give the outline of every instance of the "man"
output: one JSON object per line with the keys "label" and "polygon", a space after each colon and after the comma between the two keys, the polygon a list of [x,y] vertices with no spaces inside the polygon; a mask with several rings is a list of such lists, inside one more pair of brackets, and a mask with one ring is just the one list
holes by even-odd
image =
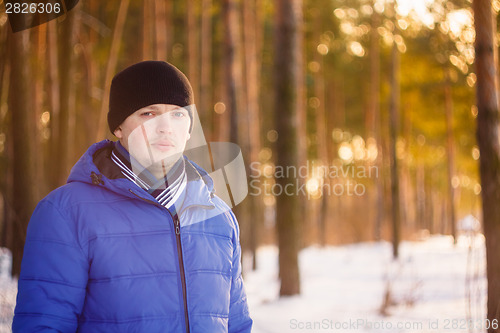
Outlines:
{"label": "man", "polygon": [[206,171],[182,155],[193,129],[193,99],[191,87],[186,77],[175,67],[165,62],[145,61],[131,66],[116,75],[111,86],[108,119],[109,128],[119,140],[115,142],[103,141],[92,145],[71,171],[67,184],[55,190],[39,203],[29,223],[20,278],[13,328],[13,332],[205,332],[250,332],[252,324],[249,314],[241,276],[239,231],[236,219],[226,204],[214,194],[213,183]]}

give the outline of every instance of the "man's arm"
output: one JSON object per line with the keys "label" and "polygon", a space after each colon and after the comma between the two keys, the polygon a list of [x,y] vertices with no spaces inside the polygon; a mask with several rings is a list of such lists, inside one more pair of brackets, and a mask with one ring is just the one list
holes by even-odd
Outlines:
{"label": "man's arm", "polygon": [[241,248],[239,240],[239,227],[234,214],[230,213],[235,227],[235,232],[233,240],[234,244],[233,259],[233,269],[230,296],[230,305],[228,331],[231,332],[251,332],[252,324],[252,320],[250,317],[247,302],[246,294],[244,288],[241,272]]}
{"label": "man's arm", "polygon": [[18,287],[17,301],[12,329],[16,332],[76,332],[78,325],[78,319],[84,303],[89,266],[87,256],[78,243],[76,223],[62,213],[49,201],[45,198],[37,207],[29,223],[23,257]]}

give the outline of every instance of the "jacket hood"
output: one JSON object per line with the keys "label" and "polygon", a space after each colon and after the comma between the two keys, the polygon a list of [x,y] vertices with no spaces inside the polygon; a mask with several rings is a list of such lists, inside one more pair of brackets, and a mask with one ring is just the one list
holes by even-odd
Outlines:
{"label": "jacket hood", "polygon": [[[110,156],[115,143],[109,140],[104,140],[90,146],[87,150],[73,167],[68,178],[67,183],[78,182],[101,186],[111,191],[130,197],[135,197],[139,196],[148,200],[155,200],[151,195],[137,186],[122,175],[120,169],[111,161]],[[212,179],[206,171],[193,162],[184,157],[186,161],[186,172],[188,176],[188,189],[192,200],[208,203],[214,194],[214,184]]]}
{"label": "jacket hood", "polygon": [[[107,148],[111,150],[113,148],[114,142],[108,140],[104,140],[90,146],[87,150],[72,168],[69,176],[66,183],[79,182],[92,184],[96,183],[94,179],[96,177],[91,177],[92,173],[99,175],[101,173],[98,168],[93,161],[93,157],[95,153],[99,150]],[[101,176],[106,178],[106,176]]]}

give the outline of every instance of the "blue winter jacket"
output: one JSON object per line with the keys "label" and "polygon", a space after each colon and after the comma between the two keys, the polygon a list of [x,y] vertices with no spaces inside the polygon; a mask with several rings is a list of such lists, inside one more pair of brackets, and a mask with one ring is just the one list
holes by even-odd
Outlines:
{"label": "blue winter jacket", "polygon": [[149,194],[121,175],[109,159],[113,142],[103,141],[92,146],[73,168],[67,184],[55,190],[39,203],[28,226],[12,332],[146,332],[250,332],[252,324],[249,314],[241,275],[240,258],[239,231],[236,219],[225,203],[213,194],[213,183],[205,171],[191,162],[186,163],[186,171],[189,180],[179,222]]}

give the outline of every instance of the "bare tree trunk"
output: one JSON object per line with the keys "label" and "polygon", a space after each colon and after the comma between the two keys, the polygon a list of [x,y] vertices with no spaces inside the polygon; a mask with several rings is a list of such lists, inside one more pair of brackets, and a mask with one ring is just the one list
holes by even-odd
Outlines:
{"label": "bare tree trunk", "polygon": [[[249,150],[249,161],[248,165],[253,162],[259,162],[259,153],[261,148],[260,135],[260,123],[259,92],[259,75],[260,69],[258,61],[257,46],[257,37],[260,32],[260,25],[257,24],[257,16],[258,14],[256,0],[248,0],[243,2],[243,11],[244,41],[246,78],[247,118]],[[260,221],[264,221],[262,196],[251,196],[246,200],[250,201],[249,206],[251,217],[248,224],[249,234],[249,248],[252,253],[252,266],[255,270],[257,265],[256,258],[258,230],[260,227]],[[252,169],[247,170],[252,180],[257,176],[256,172]]]}
{"label": "bare tree trunk", "polygon": [[[83,112],[79,112],[77,121],[85,126],[85,132],[79,130],[80,137],[79,146],[74,151],[79,154],[81,149],[94,143],[94,138],[88,134],[93,133],[95,129],[95,122],[99,115],[99,107],[94,89],[100,86],[101,79],[99,67],[94,52],[98,39],[98,26],[85,29],[80,26],[80,40],[83,45],[82,49],[81,68],[85,68],[83,77],[84,81],[84,87],[81,91],[84,95],[80,110],[86,110]],[[98,0],[90,0],[85,3],[87,7],[82,9],[88,16],[92,17],[98,13]]]}
{"label": "bare tree trunk", "polygon": [[[243,87],[242,55],[240,52],[242,43],[240,29],[241,13],[239,0],[224,0],[224,6],[226,61],[226,93],[228,103],[230,120],[230,142],[238,143],[241,148],[243,157],[245,161],[249,161],[250,157],[249,121],[249,114],[243,107],[246,100],[245,91]],[[242,232],[241,244],[244,252],[248,249],[248,245],[249,225],[251,223],[250,214],[250,201],[248,199],[232,209],[238,219]],[[246,173],[249,174],[248,168]]]}
{"label": "bare tree trunk", "polygon": [[167,60],[170,58],[171,54],[174,37],[174,33],[173,32],[174,30],[173,25],[174,27],[173,20],[174,20],[173,15],[173,1],[167,0],[166,0],[165,7],[165,13],[166,17],[165,28],[167,32],[166,35],[166,42],[165,44],[167,52]]}
{"label": "bare tree trunk", "polygon": [[[16,221],[13,202],[14,174],[14,144],[13,140],[6,140],[5,157],[12,163],[6,163],[5,169],[4,190],[5,209],[4,216],[5,216],[4,223],[2,227],[2,242],[1,246],[8,248],[14,253],[15,251],[15,244],[17,240],[15,236]],[[5,119],[10,115],[6,115],[2,120],[7,120],[3,123],[8,125],[5,131],[7,137],[14,138],[12,122]],[[6,74],[10,76],[10,63],[6,69]],[[7,55],[7,60],[9,57],[10,51]],[[3,93],[4,101],[6,96]],[[10,41],[8,47],[10,49],[10,45]],[[9,76],[6,77],[10,80]]]}
{"label": "bare tree trunk", "polygon": [[34,178],[36,165],[33,160],[35,146],[35,142],[30,135],[35,129],[30,100],[25,98],[29,93],[29,74],[28,57],[29,29],[10,35],[10,60],[11,70],[8,103],[11,119],[13,143],[13,195],[12,200],[14,217],[13,240],[13,263],[12,274],[15,276],[19,274],[21,265],[24,243],[28,222],[36,203],[34,192]]}
{"label": "bare tree trunk", "polygon": [[[49,125],[50,132],[49,145],[49,156],[58,156],[59,129],[60,117],[60,101],[58,97],[60,84],[57,65],[59,56],[57,50],[57,25],[55,19],[47,23],[48,29],[48,44],[47,48],[48,66],[48,93],[47,93],[51,119]],[[47,163],[47,170],[50,170],[50,182],[49,187],[54,188],[60,185],[59,182],[58,169],[53,160],[49,160]]]}
{"label": "bare tree trunk", "polygon": [[[366,134],[367,138],[376,138],[378,124],[377,123],[378,113],[379,115],[380,95],[380,36],[377,29],[380,24],[380,15],[374,10],[371,16],[370,50],[369,58],[370,62],[370,99],[365,120]],[[374,0],[373,7],[376,1]]]}
{"label": "bare tree trunk", "polygon": [[224,13],[226,32],[225,30],[226,63],[225,78],[227,91],[228,107],[230,115],[230,142],[240,143],[247,138],[246,119],[241,117],[241,110],[242,102],[241,98],[243,77],[242,79],[241,55],[239,53],[241,46],[239,18],[239,4],[237,0],[224,0]]}
{"label": "bare tree trunk", "polygon": [[[323,57],[319,52],[314,52],[314,59],[320,66],[320,70],[314,73],[314,96],[317,98],[318,102],[315,108],[315,122],[317,142],[316,145],[317,157],[321,166],[325,166],[328,168],[329,163],[328,154],[328,135],[327,130],[326,103],[325,80],[324,76],[325,68],[324,69],[325,63]],[[320,198],[317,216],[318,234],[319,242],[322,247],[326,244],[326,233],[328,214],[327,215],[328,203],[326,192]],[[316,7],[313,12],[314,28],[314,35],[319,42],[322,31],[320,24],[320,11]],[[327,182],[329,177],[323,177],[324,181]]]}
{"label": "bare tree trunk", "polygon": [[124,25],[130,0],[121,0],[120,5],[114,30],[112,40],[109,59],[107,64],[104,85],[104,92],[99,115],[98,128],[96,134],[96,142],[104,138],[107,126],[106,116],[107,114],[107,108],[109,101],[109,92],[111,81],[115,71],[119,53],[119,48],[122,38]]}
{"label": "bare tree trunk", "polygon": [[[186,0],[186,5],[187,37],[188,61],[188,76],[190,80],[194,94],[195,103],[198,104],[200,99],[199,82],[199,39],[197,19],[198,15],[197,14],[196,4],[197,2],[193,0]],[[235,33],[239,32],[237,30]]]}
{"label": "bare tree trunk", "polygon": [[3,80],[7,62],[8,60],[8,31],[9,27],[5,24],[2,26],[4,27],[0,27],[0,98],[2,97],[1,94],[3,86]]}
{"label": "bare tree trunk", "polygon": [[[416,200],[415,193],[411,179],[412,179],[409,162],[405,159],[404,163],[402,167],[402,174],[404,193],[404,205],[406,206],[406,210],[404,219],[405,227],[412,232],[416,232]],[[403,136],[405,140],[405,151],[409,151],[411,139],[412,127],[411,105],[406,105],[404,114],[403,131]]]}
{"label": "bare tree trunk", "polygon": [[83,133],[76,131],[77,125],[77,114],[80,108],[80,104],[77,105],[77,93],[81,92],[81,86],[77,87],[79,81],[76,77],[81,75],[77,69],[77,68],[81,68],[81,52],[76,52],[77,38],[81,33],[82,24],[81,23],[81,12],[80,10],[81,6],[79,6],[70,11],[74,14],[73,21],[73,36],[71,37],[72,43],[71,47],[72,53],[70,63],[71,69],[69,72],[69,80],[70,88],[69,86],[68,105],[69,110],[68,117],[68,158],[67,173],[64,182],[65,182],[73,165],[80,157],[83,152],[78,144],[77,134],[82,135]]}
{"label": "bare tree trunk", "polygon": [[[327,90],[325,103],[331,108],[331,112],[326,112],[327,122],[331,125],[327,133],[331,133],[334,128],[339,128],[339,124],[337,122],[340,104],[338,102],[338,91],[337,87],[338,85],[335,73],[332,73]],[[341,200],[340,196],[334,195],[328,195],[327,202],[329,212],[329,216],[332,222],[331,223],[334,228],[339,224],[338,222],[343,220],[340,218],[341,208]],[[328,159],[329,163],[333,163],[340,144],[330,139],[330,144],[327,145],[328,149]],[[339,181],[338,177],[326,177],[332,189]],[[338,165],[333,164],[334,168]],[[335,237],[332,241],[336,241]]]}
{"label": "bare tree trunk", "polygon": [[426,202],[425,220],[428,227],[426,227],[431,235],[435,234],[435,204],[436,197],[435,192],[436,192],[432,184],[431,180],[435,178],[436,171],[431,169],[428,173],[429,180],[425,182]]}
{"label": "bare tree trunk", "polygon": [[400,193],[399,178],[398,161],[396,151],[396,144],[399,131],[399,119],[398,115],[399,109],[399,52],[397,48],[396,42],[394,42],[392,47],[391,66],[391,89],[390,112],[390,146],[391,152],[390,156],[391,160],[391,187],[392,209],[392,232],[393,254],[394,258],[398,258],[399,251],[398,251],[400,239]]}
{"label": "bare tree trunk", "polygon": [[212,42],[212,21],[213,17],[211,9],[212,5],[212,0],[202,0],[201,27],[201,51],[200,84],[200,95],[198,109],[201,123],[204,124],[204,131],[207,141],[211,141],[213,131],[212,124],[213,120],[212,93]]}
{"label": "bare tree trunk", "polygon": [[152,51],[153,43],[154,22],[153,17],[154,17],[153,12],[153,0],[144,0],[143,11],[143,25],[142,52],[142,56],[143,60],[151,60],[153,55],[153,49]]}
{"label": "bare tree trunk", "polygon": [[[295,52],[297,53],[296,62],[297,98],[296,103],[297,105],[296,118],[298,133],[297,141],[298,157],[298,165],[306,165],[308,157],[307,156],[307,116],[306,85],[305,78],[306,74],[305,67],[304,45],[303,22],[303,0],[292,0],[297,4],[290,4],[290,6],[297,6],[296,21],[296,25],[297,33],[295,37],[296,48]],[[299,179],[301,184],[305,183],[305,179]],[[304,215],[304,209],[301,214]],[[297,2],[300,1],[300,6]]]}
{"label": "bare tree trunk", "polygon": [[[392,215],[392,209],[391,166],[391,143],[390,112],[381,112],[380,115],[380,142],[379,146],[381,149],[379,153],[380,155],[380,163],[381,167],[380,174],[383,179],[381,183],[384,207],[384,209],[377,212],[383,216],[382,224],[387,223],[387,228],[382,227],[382,232],[386,231],[386,237],[390,237],[390,233],[392,229],[392,223],[391,219]],[[382,124],[389,124],[389,126],[382,126]]]}
{"label": "bare tree trunk", "polygon": [[33,41],[35,46],[34,51],[35,57],[31,71],[32,72],[33,84],[31,85],[33,100],[32,116],[35,129],[31,137],[35,146],[33,159],[36,166],[34,182],[38,185],[34,188],[36,192],[34,194],[35,198],[41,198],[42,193],[45,193],[46,185],[45,176],[44,178],[45,170],[43,160],[43,144],[42,142],[40,121],[44,105],[44,100],[43,96],[44,90],[45,67],[46,69],[44,53],[46,49],[46,39],[47,35],[46,30],[46,25],[42,25],[37,29],[33,29],[33,36],[36,41]]}
{"label": "bare tree trunk", "polygon": [[[407,231],[414,231],[409,227],[413,225],[412,221],[413,205],[414,203],[411,196],[412,192],[411,187],[411,183],[410,168],[408,159],[404,158],[401,162],[400,171],[400,204],[401,210],[400,214],[402,223],[404,224]],[[408,153],[410,149],[411,131],[411,107],[409,104],[405,104],[405,106],[401,108],[402,126],[402,137],[404,141],[404,151]]]}
{"label": "bare tree trunk", "polygon": [[[0,163],[0,173],[4,174],[5,178],[0,180],[0,194],[2,202],[2,210],[0,211],[2,222],[1,227],[0,246],[12,249],[12,217],[12,208],[8,201],[9,201],[12,196],[12,163]],[[9,41],[8,26],[4,24],[3,28],[0,26],[0,100],[4,100],[8,98],[6,92],[3,88],[3,85],[10,72],[8,64],[10,53],[9,49],[11,44]],[[6,116],[0,118],[0,131],[6,134],[7,137],[12,137],[12,125],[7,121]],[[3,146],[4,151],[3,153],[6,159],[12,161],[12,140],[7,140]]]}
{"label": "bare tree trunk", "polygon": [[[377,146],[378,155],[374,163],[380,171],[383,167],[382,160],[382,152],[380,128],[380,41],[380,37],[377,29],[380,24],[380,16],[374,9],[371,19],[371,31],[370,54],[370,99],[368,111],[366,117],[366,128],[367,138],[373,138]],[[376,180],[377,191],[375,193],[376,197],[374,201],[375,202],[374,227],[374,240],[381,240],[381,232],[384,206],[383,201],[384,195],[383,178],[381,175]],[[375,0],[372,5],[375,6]]]}
{"label": "bare tree trunk", "polygon": [[59,103],[60,107],[58,128],[59,136],[57,143],[58,162],[57,167],[57,177],[59,186],[65,183],[69,173],[70,163],[70,147],[73,142],[71,139],[73,135],[70,130],[70,113],[74,113],[74,88],[73,79],[74,67],[73,65],[74,53],[73,49],[74,45],[75,15],[75,10],[71,10],[66,14],[66,18],[61,24],[60,54],[59,61],[59,75],[60,79],[59,94]]}
{"label": "bare tree trunk", "polygon": [[[275,84],[275,119],[278,136],[276,143],[276,164],[283,167],[296,166],[299,161],[298,150],[298,124],[297,111],[302,106],[298,104],[300,100],[299,94],[301,63],[302,52],[300,40],[302,23],[302,0],[277,0],[275,10],[276,16],[274,76]],[[276,212],[279,250],[279,262],[281,283],[280,296],[300,294],[300,278],[298,262],[298,254],[300,247],[300,220],[299,216],[301,203],[298,195],[285,196],[284,194],[276,197]],[[289,184],[296,184],[293,175],[289,177],[277,178],[276,182],[283,189]]]}
{"label": "bare tree trunk", "polygon": [[[497,90],[497,76],[494,50],[495,40],[494,23],[491,0],[474,0],[473,5],[476,36],[475,45],[477,82],[476,83],[476,97],[478,110],[477,125],[477,139],[480,150],[480,169],[483,222],[486,245],[488,292],[487,308],[488,312],[487,317],[490,322],[500,319],[500,262],[497,257],[500,251],[500,207],[500,148],[498,129],[499,123],[499,114]],[[489,327],[488,332],[492,333],[498,330]]]}
{"label": "bare tree trunk", "polygon": [[447,181],[448,185],[448,208],[450,220],[451,232],[455,245],[457,241],[455,207],[455,192],[452,185],[452,181],[455,171],[455,158],[453,126],[453,100],[451,88],[451,82],[449,76],[449,69],[445,68],[445,83],[444,89],[445,105],[446,121],[447,143],[446,147],[447,155],[447,173],[448,177]]}
{"label": "bare tree trunk", "polygon": [[[306,69],[304,51],[303,4],[303,0],[299,0],[300,4],[298,2],[294,5],[292,0],[290,6],[296,6],[296,16],[295,21],[297,34],[294,38],[296,44],[295,48],[296,56],[296,79],[297,83],[295,89],[297,90],[296,111],[297,137],[297,165],[299,166],[306,165],[308,157],[307,136],[307,122],[306,79]],[[297,218],[301,221],[304,221],[307,217],[311,208],[310,203],[313,201],[307,201],[302,205],[300,206]],[[306,179],[302,177],[298,177],[298,182],[299,186],[305,186]],[[299,224],[299,233],[302,234],[303,225]]]}
{"label": "bare tree trunk", "polygon": [[[315,86],[314,84],[315,95],[319,100],[319,104],[316,110],[316,126],[317,144],[316,146],[319,160],[321,165],[328,167],[329,164],[327,146],[327,135],[325,111],[325,99],[324,66],[323,56],[316,52],[317,56],[316,55],[317,60],[321,65],[321,71],[315,72]],[[328,215],[327,212],[327,195],[325,192],[321,198],[318,213],[318,218],[320,245],[325,246],[326,244],[326,232]],[[324,177],[324,180],[327,181],[328,177]]]}
{"label": "bare tree trunk", "polygon": [[425,181],[425,168],[422,162],[417,165],[416,176],[416,218],[416,225],[418,229],[423,229],[427,227],[425,223],[426,202]]}
{"label": "bare tree trunk", "polygon": [[155,22],[156,44],[156,60],[160,60],[165,61],[167,60],[167,31],[166,0],[155,0]]}

